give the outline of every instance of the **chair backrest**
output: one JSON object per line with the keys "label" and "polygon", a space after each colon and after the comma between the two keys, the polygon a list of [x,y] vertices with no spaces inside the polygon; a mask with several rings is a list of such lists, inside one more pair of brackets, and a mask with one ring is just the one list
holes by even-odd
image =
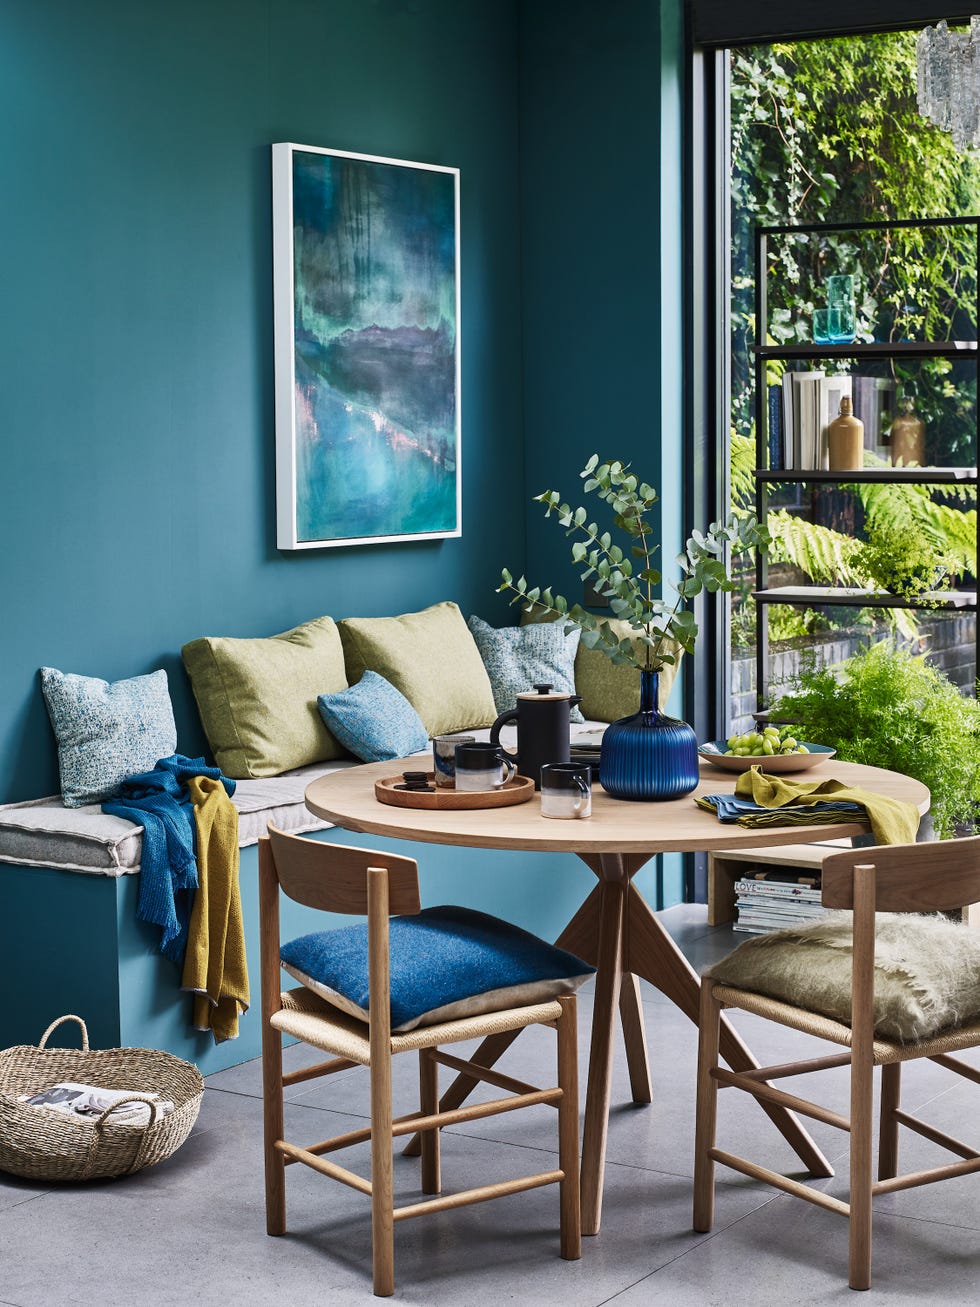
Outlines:
{"label": "chair backrest", "polygon": [[980,901],[980,835],[961,839],[914,844],[861,848],[828,855],[822,862],[822,902],[825,907],[854,909],[854,867],[872,865],[875,869],[875,910],[890,912],[950,911]]}
{"label": "chair backrest", "polygon": [[381,868],[387,872],[388,892],[388,912],[393,915],[411,915],[420,912],[418,868],[415,860],[399,855],[328,843],[288,834],[269,824],[268,829],[269,847],[280,887],[288,897],[308,907],[343,914],[367,915],[369,902],[368,891],[368,868]]}

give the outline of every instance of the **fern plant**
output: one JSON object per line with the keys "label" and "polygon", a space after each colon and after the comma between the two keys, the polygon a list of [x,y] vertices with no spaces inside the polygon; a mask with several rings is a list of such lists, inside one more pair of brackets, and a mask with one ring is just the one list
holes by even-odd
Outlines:
{"label": "fern plant", "polygon": [[923,607],[936,607],[939,601],[927,598],[929,593],[949,588],[950,559],[938,557],[923,530],[912,522],[886,520],[872,526],[867,543],[860,546],[857,555],[857,564],[871,582],[889,592]]}

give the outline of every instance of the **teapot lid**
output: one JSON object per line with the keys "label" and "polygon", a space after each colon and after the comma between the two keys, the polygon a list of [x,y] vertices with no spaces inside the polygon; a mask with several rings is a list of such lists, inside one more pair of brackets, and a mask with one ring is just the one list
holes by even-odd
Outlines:
{"label": "teapot lid", "polygon": [[533,701],[552,700],[567,700],[575,696],[566,692],[553,690],[550,683],[536,683],[532,691],[518,692],[515,697],[519,700]]}

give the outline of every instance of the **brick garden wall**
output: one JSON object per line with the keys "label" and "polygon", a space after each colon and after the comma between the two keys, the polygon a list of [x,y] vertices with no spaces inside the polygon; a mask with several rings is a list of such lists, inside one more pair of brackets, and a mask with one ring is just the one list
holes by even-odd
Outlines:
{"label": "brick garden wall", "polygon": [[[937,667],[966,693],[976,694],[976,614],[940,614],[920,624],[921,637],[915,652],[928,652],[930,664]],[[809,647],[806,651],[796,648],[770,650],[770,685],[773,698],[786,691],[804,653],[812,652],[819,665],[838,665],[869,642],[869,634],[865,633],[841,634]],[[754,727],[753,713],[756,707],[755,651],[733,658],[730,710],[732,731],[743,732]]]}

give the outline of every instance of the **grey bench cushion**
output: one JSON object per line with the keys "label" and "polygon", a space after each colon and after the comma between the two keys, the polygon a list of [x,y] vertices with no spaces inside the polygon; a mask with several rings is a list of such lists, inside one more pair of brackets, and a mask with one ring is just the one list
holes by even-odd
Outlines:
{"label": "grey bench cushion", "polygon": [[[58,796],[0,806],[0,862],[59,869],[115,877],[139,871],[142,827],[121,818],[104,814],[98,804],[68,809]],[[270,820],[282,829],[296,833],[328,827],[305,807],[304,794],[307,785],[316,777],[331,771],[358,764],[350,759],[304,767],[275,778],[238,781],[233,801],[239,812],[239,844],[243,848],[256,842]]]}
{"label": "grey bench cushion", "polygon": [[[66,809],[59,795],[15,804],[0,805],[0,862],[116,877],[139,871],[142,827],[120,818],[104,814],[98,804]],[[233,800],[239,812],[239,844],[242,848],[256,843],[270,821],[283,830],[298,833],[327,828],[331,825],[315,817],[305,805],[304,792],[312,780],[326,773],[361,764],[351,757],[326,763],[317,763],[270,778],[237,781]],[[588,722],[572,728],[572,742],[598,743],[605,723]],[[501,742],[509,749],[516,747],[516,730],[508,725],[501,733]],[[484,728],[471,732],[478,739],[486,739],[490,732]]]}

